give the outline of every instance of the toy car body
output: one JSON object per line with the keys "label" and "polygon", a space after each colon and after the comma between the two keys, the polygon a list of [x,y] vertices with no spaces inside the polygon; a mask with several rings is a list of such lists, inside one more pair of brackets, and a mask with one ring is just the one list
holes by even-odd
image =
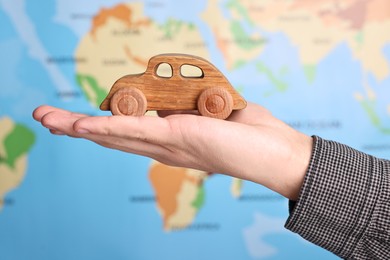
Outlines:
{"label": "toy car body", "polygon": [[[227,118],[231,114],[232,110],[242,109],[246,107],[246,102],[232,86],[221,72],[213,65],[206,60],[202,58],[190,55],[180,54],[161,54],[151,58],[148,63],[147,69],[144,73],[124,76],[116,81],[107,96],[100,105],[100,110],[111,110],[112,114],[117,115],[128,115],[139,116],[144,114],[148,110],[199,110],[201,115],[206,116],[223,119]],[[199,71],[195,77],[191,74],[187,75],[182,71],[186,66],[194,67]],[[162,75],[159,71],[162,63],[171,71],[166,75]]]}

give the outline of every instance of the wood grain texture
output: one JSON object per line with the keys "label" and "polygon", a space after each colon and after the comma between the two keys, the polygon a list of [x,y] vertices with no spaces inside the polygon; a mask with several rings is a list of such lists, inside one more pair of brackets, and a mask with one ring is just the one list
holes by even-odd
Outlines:
{"label": "wood grain texture", "polygon": [[[232,110],[242,109],[246,107],[246,102],[232,86],[222,73],[213,65],[203,58],[184,54],[161,54],[151,58],[144,73],[124,76],[116,81],[105,99],[99,107],[103,110],[110,110],[114,114],[126,115],[131,112],[135,100],[126,102],[125,97],[130,98],[131,94],[125,94],[123,98],[115,97],[115,93],[123,89],[134,88],[140,91],[146,99],[146,110],[199,110],[202,115],[212,117],[224,119],[228,117]],[[200,73],[196,71],[196,76],[191,76],[191,74],[183,73],[183,68],[188,66],[197,68]],[[160,75],[158,71],[160,65],[165,65],[164,69],[170,68],[169,76]],[[226,110],[221,116],[215,109],[221,109],[222,106]],[[198,101],[202,93],[206,93],[204,98],[204,102]],[[205,91],[208,89],[213,89],[210,93]],[[140,98],[133,98],[138,102]],[[140,115],[132,113],[128,115]],[[138,93],[136,90],[132,93]],[[209,98],[207,92],[211,95]]]}
{"label": "wood grain texture", "polygon": [[226,119],[231,113],[233,109],[233,99],[229,92],[226,89],[218,87],[209,88],[204,90],[199,97],[197,106],[199,111],[201,115],[221,119]]}
{"label": "wood grain texture", "polygon": [[110,106],[111,111],[115,115],[122,115],[141,116],[145,114],[147,107],[147,101],[142,91],[134,87],[125,87],[127,88],[122,88],[115,92],[111,99]]}

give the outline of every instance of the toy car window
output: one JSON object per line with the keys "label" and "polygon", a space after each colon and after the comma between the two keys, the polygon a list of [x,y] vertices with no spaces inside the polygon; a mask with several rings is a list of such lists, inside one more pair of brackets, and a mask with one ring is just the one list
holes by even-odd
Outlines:
{"label": "toy car window", "polygon": [[193,65],[183,64],[180,68],[180,72],[181,76],[189,78],[203,78],[204,76],[204,74],[201,68],[198,67]]}
{"label": "toy car window", "polygon": [[172,77],[173,73],[171,65],[167,63],[162,63],[158,65],[156,71],[157,76],[165,78],[168,78]]}

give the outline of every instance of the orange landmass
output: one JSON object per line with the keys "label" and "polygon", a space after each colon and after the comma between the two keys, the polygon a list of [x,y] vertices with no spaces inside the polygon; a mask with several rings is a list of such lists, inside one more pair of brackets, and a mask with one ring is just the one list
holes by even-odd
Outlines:
{"label": "orange landmass", "polygon": [[335,24],[340,24],[347,23],[349,29],[361,30],[365,23],[370,22],[379,22],[390,18],[390,1],[386,0],[335,0],[331,1],[327,0],[319,0],[315,1],[309,0],[303,0],[296,2],[291,6],[291,10],[298,9],[305,9],[317,14],[323,21],[326,25]]}
{"label": "orange landmass", "polygon": [[155,191],[156,195],[156,200],[161,212],[163,220],[164,226],[167,229],[167,221],[177,210],[178,205],[177,200],[178,195],[181,189],[182,185],[185,181],[189,181],[197,185],[202,185],[202,179],[197,178],[186,173],[187,169],[185,168],[181,168],[168,166],[160,163],[156,163],[151,166],[149,177],[151,183]]}
{"label": "orange landmass", "polygon": [[148,60],[145,60],[132,54],[131,50],[130,49],[126,44],[124,47],[125,52],[127,57],[135,63],[141,66],[141,67],[145,67],[146,69],[148,62]]}
{"label": "orange landmass", "polygon": [[315,0],[301,0],[299,1],[277,1],[268,3],[260,8],[248,9],[248,13],[255,19],[261,14],[261,20],[272,20],[283,15],[288,15],[299,14],[302,9],[318,18],[326,25],[353,30],[361,30],[367,22],[381,22],[390,19],[390,0]]}
{"label": "orange landmass", "polygon": [[[218,48],[222,53],[222,54],[225,58],[226,61],[229,61],[231,60],[227,57],[229,57],[229,50],[227,45],[224,39],[220,36],[219,31],[216,27],[213,34],[217,37],[216,38]],[[231,67],[231,62],[228,63],[230,64],[227,64],[227,67]]]}
{"label": "orange landmass", "polygon": [[129,28],[137,27],[143,25],[149,25],[150,21],[149,19],[142,20],[136,22],[132,21],[132,12],[131,8],[124,4],[121,4],[117,5],[112,8],[104,8],[93,18],[91,31],[92,37],[95,37],[96,31],[101,27],[105,25],[109,18],[114,18],[122,22]]}
{"label": "orange landmass", "polygon": [[122,21],[123,22],[129,26],[131,26],[131,10],[127,6],[123,4],[120,4],[110,9],[107,8],[103,8],[94,18],[93,17],[91,34],[94,35],[98,29],[106,23],[109,18],[115,18]]}
{"label": "orange landmass", "polygon": [[374,1],[370,1],[367,7],[367,10],[366,19],[370,21],[376,21],[381,22],[390,19],[390,1],[388,0],[376,0]]}

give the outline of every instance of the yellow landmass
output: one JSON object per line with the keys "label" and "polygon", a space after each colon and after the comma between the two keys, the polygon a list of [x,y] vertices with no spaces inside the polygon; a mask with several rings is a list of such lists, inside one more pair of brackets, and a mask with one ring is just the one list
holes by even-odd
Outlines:
{"label": "yellow landmass", "polygon": [[23,155],[18,158],[15,162],[15,164],[13,168],[9,167],[6,163],[0,164],[0,209],[2,209],[4,196],[10,191],[19,186],[22,181],[24,178],[27,167],[27,155]]}
{"label": "yellow landmass", "polygon": [[364,96],[359,92],[355,92],[353,95],[356,100],[360,102],[364,100]]}
{"label": "yellow landmass", "polygon": [[93,86],[89,81],[85,80],[82,82],[82,86],[83,90],[86,94],[91,104],[98,104],[103,100],[99,100],[99,98],[98,94],[95,90]]}
{"label": "yellow landmass", "polygon": [[186,168],[186,174],[189,180],[190,180],[194,183],[198,183],[197,184],[204,181],[209,175],[206,172],[198,170],[192,169],[190,169]]}
{"label": "yellow landmass", "polygon": [[176,197],[177,202],[177,206],[176,210],[166,221],[165,230],[177,229],[181,229],[186,227],[192,223],[195,216],[198,211],[199,210],[192,206],[192,202],[195,200],[198,193],[199,188],[199,184],[197,184],[191,181],[182,181],[181,188]]}
{"label": "yellow landmass", "polygon": [[[23,155],[18,158],[15,162],[14,167],[10,167],[5,163],[0,163],[0,210],[2,209],[4,196],[10,191],[19,186],[24,177],[27,166],[27,156]],[[15,125],[13,121],[9,117],[5,117],[0,119],[0,157],[5,158],[7,157],[4,145],[4,141],[7,136],[11,133]]]}
{"label": "yellow landmass", "polygon": [[0,118],[0,157],[6,158],[5,157],[7,156],[6,153],[4,145],[4,140],[8,134],[12,131],[14,127],[14,123],[11,119],[7,117],[2,117],[4,118]]}
{"label": "yellow landmass", "polygon": [[158,211],[162,216],[164,228],[166,231],[180,229],[184,228],[191,224],[198,210],[193,204],[198,195],[199,189],[202,184],[203,180],[207,177],[207,173],[200,171],[185,168],[173,167],[157,162],[153,162],[150,168],[149,179],[156,194]]}
{"label": "yellow landmass", "polygon": [[373,88],[368,84],[366,80],[363,83],[364,89],[364,93],[359,92],[355,92],[353,95],[356,100],[360,102],[362,102],[366,100],[371,101],[375,101],[377,97],[377,96]]}
{"label": "yellow landmass", "polygon": [[166,229],[179,229],[184,228],[191,224],[198,210],[197,208],[193,206],[193,202],[198,195],[199,189],[202,184],[204,180],[208,176],[206,172],[192,169],[183,169],[186,176],[186,178],[183,182],[181,188],[176,197],[177,201],[177,207],[175,213],[171,215],[167,222]]}
{"label": "yellow landmass", "polygon": [[241,196],[242,188],[242,181],[241,179],[233,178],[231,188],[231,192],[233,197],[235,198],[239,198]]}
{"label": "yellow landmass", "polygon": [[[390,43],[390,19],[380,23],[378,22],[365,24],[360,33],[364,36],[363,43],[356,42],[354,35],[349,35],[348,39],[346,39],[352,51],[355,58],[361,61],[364,70],[371,72],[375,75],[378,80],[382,80],[390,75],[390,66],[389,62],[385,57],[383,51],[384,45]],[[390,8],[389,11],[390,14]]]}
{"label": "yellow landmass", "polygon": [[[203,57],[209,60],[209,54],[199,31],[192,25],[178,22],[175,26],[165,25],[161,25],[156,23],[144,16],[143,2],[132,3],[122,4],[120,8],[128,10],[128,21],[124,22],[126,15],[119,19],[115,12],[105,10],[102,20],[97,27],[95,26],[91,28],[91,33],[86,34],[80,42],[76,50],[75,57],[85,58],[85,62],[76,63],[76,74],[90,75],[108,92],[114,82],[123,75],[141,73],[146,70],[146,62],[153,56],[162,53],[187,53]],[[102,14],[97,14],[98,18]],[[111,10],[115,10],[114,6]],[[150,22],[142,22],[146,20]]]}
{"label": "yellow landmass", "polygon": [[254,42],[263,40],[261,36],[258,33],[249,35],[248,38],[239,38],[239,36],[235,36],[232,27],[232,20],[224,17],[221,11],[220,0],[209,0],[205,11],[202,15],[202,19],[206,22],[211,29],[216,40],[217,47],[221,52],[224,58],[224,61],[227,68],[230,69],[234,68],[236,64],[241,63],[245,63],[250,61],[260,55],[264,48],[264,43],[258,46],[253,48],[244,48],[240,47],[240,41],[252,41]]}
{"label": "yellow landmass", "polygon": [[[263,1],[254,3],[253,1],[244,0],[240,2],[244,8],[248,11],[248,15],[253,23],[268,31],[275,32],[284,32],[289,38],[298,48],[302,64],[316,64],[327,55],[334,47],[340,43],[348,26],[347,22],[337,21],[333,21],[336,26],[326,26],[321,18],[315,13],[306,8],[300,6],[296,6],[295,2],[286,0],[278,1]],[[323,1],[319,1],[316,5],[320,5]]]}
{"label": "yellow landmass", "polygon": [[[238,12],[236,7],[230,10],[232,16],[248,20],[256,26],[270,32],[282,32],[286,34],[299,51],[300,58],[303,65],[316,65],[333,50],[338,44],[347,43],[350,47],[354,56],[361,62],[365,71],[373,73],[377,79],[382,80],[390,75],[389,64],[382,53],[383,47],[390,42],[390,24],[390,1],[384,0],[361,1],[357,0],[341,0],[335,1],[321,0],[317,1],[307,0],[298,1],[284,0],[267,0],[261,1],[244,0],[235,2],[241,4]],[[209,2],[207,13],[220,12],[217,7],[220,1],[214,0]]]}

